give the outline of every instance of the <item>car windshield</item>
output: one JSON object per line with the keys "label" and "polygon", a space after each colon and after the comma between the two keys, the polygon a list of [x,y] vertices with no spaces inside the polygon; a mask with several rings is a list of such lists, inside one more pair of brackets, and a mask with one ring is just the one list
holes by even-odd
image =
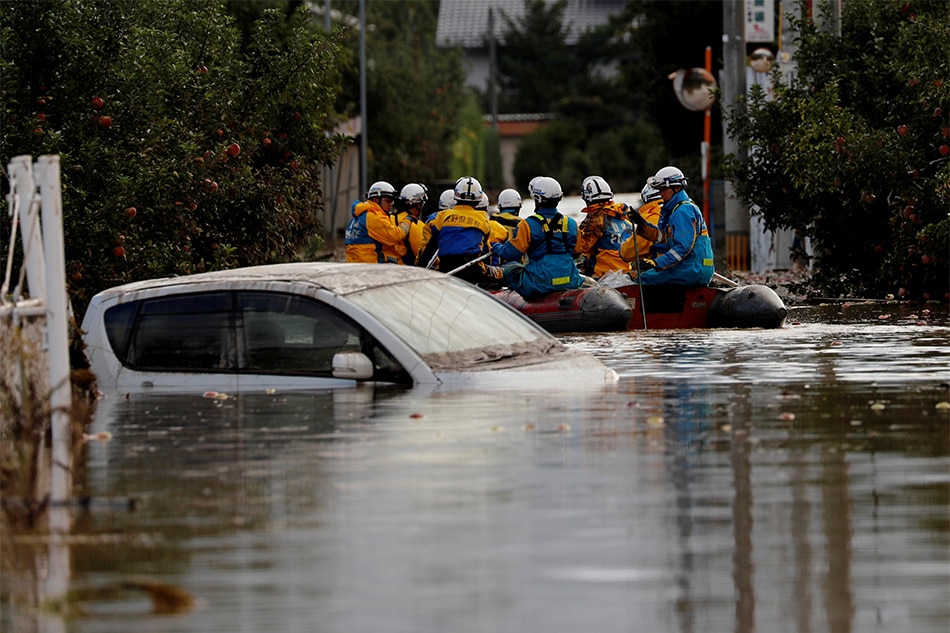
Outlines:
{"label": "car windshield", "polygon": [[525,354],[543,353],[560,344],[554,338],[528,320],[513,312],[505,305],[464,282],[447,278],[422,280],[365,290],[348,296],[351,301],[373,315],[435,368],[451,368],[506,359]]}

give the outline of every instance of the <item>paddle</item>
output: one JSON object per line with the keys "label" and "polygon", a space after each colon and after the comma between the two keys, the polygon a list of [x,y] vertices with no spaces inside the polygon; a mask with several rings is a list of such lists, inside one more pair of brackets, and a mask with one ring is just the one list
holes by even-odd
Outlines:
{"label": "paddle", "polygon": [[439,253],[439,249],[437,248],[435,252],[429,261],[425,268],[427,270],[431,269],[434,265],[436,260],[437,260]]}
{"label": "paddle", "polygon": [[647,331],[647,321],[645,307],[644,297],[639,260],[639,248],[637,244],[637,238],[636,227],[634,224],[634,230],[633,234],[634,242],[634,247],[637,254],[635,261],[637,276],[637,281],[639,292],[639,301],[643,324],[643,329]]}
{"label": "paddle", "polygon": [[491,256],[492,254],[490,251],[472,260],[444,274],[450,275],[450,276],[467,268]]}
{"label": "paddle", "polygon": [[734,288],[742,285],[718,273],[713,272],[713,279],[730,286]]}

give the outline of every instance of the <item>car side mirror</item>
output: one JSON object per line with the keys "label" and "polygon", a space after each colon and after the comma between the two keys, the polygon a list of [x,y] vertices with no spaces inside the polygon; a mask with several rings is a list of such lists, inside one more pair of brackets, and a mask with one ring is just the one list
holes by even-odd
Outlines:
{"label": "car side mirror", "polygon": [[332,361],[332,371],[333,377],[338,378],[358,380],[364,380],[372,378],[374,374],[374,367],[373,363],[368,356],[360,352],[347,351],[334,354]]}

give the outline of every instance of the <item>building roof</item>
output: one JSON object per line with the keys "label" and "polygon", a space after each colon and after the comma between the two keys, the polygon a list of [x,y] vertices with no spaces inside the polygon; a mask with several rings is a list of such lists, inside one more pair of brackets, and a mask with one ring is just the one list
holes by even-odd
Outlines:
{"label": "building roof", "polygon": [[[441,0],[438,19],[436,41],[439,46],[459,46],[468,49],[485,47],[485,37],[488,31],[488,18],[489,8],[494,9],[495,32],[500,37],[508,27],[502,12],[516,23],[524,13],[525,0]],[[565,44],[575,44],[582,33],[592,27],[605,24],[609,17],[620,12],[626,4],[626,0],[568,0],[564,13],[564,22],[567,26],[568,36]],[[548,5],[553,4],[555,0],[544,0]]]}

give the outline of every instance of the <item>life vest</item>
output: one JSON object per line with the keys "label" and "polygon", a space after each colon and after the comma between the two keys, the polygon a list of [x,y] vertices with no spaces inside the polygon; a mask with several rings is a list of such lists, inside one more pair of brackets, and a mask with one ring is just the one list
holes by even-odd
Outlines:
{"label": "life vest", "polygon": [[[347,224],[345,232],[345,240],[346,262],[381,263],[385,261],[381,245],[370,237],[366,224],[368,213],[362,212],[358,215],[354,215]],[[371,257],[374,252],[376,257]]]}
{"label": "life vest", "polygon": [[[557,212],[549,219],[537,213],[530,216],[541,224],[547,254],[557,253],[572,252],[568,245],[569,225],[568,218]],[[563,246],[563,250],[556,249],[552,245],[555,234],[557,234]]]}

